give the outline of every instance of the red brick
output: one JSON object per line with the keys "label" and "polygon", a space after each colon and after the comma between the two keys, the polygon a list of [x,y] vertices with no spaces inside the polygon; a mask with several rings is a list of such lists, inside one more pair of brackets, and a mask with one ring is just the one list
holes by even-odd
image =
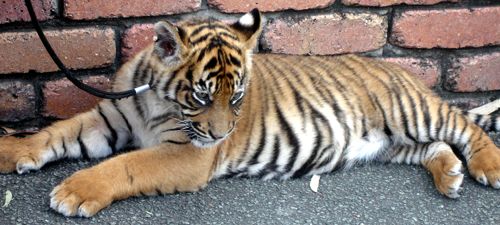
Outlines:
{"label": "red brick", "polygon": [[122,61],[125,62],[127,61],[137,53],[144,48],[153,42],[153,38],[155,34],[153,27],[153,24],[138,24],[133,26],[129,29],[125,31],[122,40]]}
{"label": "red brick", "polygon": [[386,42],[387,21],[385,17],[374,14],[369,14],[365,13],[359,14],[336,14],[311,16],[303,18],[299,20],[289,19],[278,19],[270,23],[266,28],[263,37],[262,43],[264,48],[276,53],[295,54],[314,54],[321,55],[369,51],[377,49],[383,46]]}
{"label": "red brick", "polygon": [[426,85],[431,88],[437,85],[440,74],[440,68],[437,61],[429,59],[425,59],[405,57],[400,57],[396,58],[379,58],[385,61],[397,64],[415,75]]}
{"label": "red brick", "polygon": [[[114,37],[116,35],[112,29],[106,29],[89,28],[85,29],[75,29],[59,31],[45,31],[46,35],[56,52],[67,67],[74,69],[80,69],[97,68],[107,66],[113,63],[116,55],[116,49]],[[41,43],[35,32],[6,32],[0,34],[0,67],[0,74],[4,73],[25,73],[31,70],[42,72],[58,71],[57,68]]]}
{"label": "red brick", "polygon": [[[46,82],[43,88],[43,92],[45,103],[43,110],[42,115],[51,117],[62,118],[62,119],[71,117],[77,113],[84,112],[94,107],[101,99],[91,95],[79,89],[68,80],[64,78],[64,79]],[[102,75],[85,78],[87,79],[80,79],[85,83],[91,86],[103,90],[108,90],[111,86],[110,79]]]}
{"label": "red brick", "polygon": [[29,83],[21,81],[2,81],[0,84],[0,121],[7,122],[14,122],[36,117],[35,116],[36,108],[35,104],[36,98],[35,91],[33,85]]}
{"label": "red brick", "polygon": [[[30,21],[29,13],[28,13],[27,9],[23,0],[4,0],[0,2],[0,24],[19,21]],[[39,21],[43,21],[53,17],[52,13],[57,10],[55,8],[55,1],[51,0],[31,0],[36,16]]]}
{"label": "red brick", "polygon": [[446,88],[451,91],[464,92],[484,91],[495,90],[500,90],[500,52],[496,52],[496,53],[479,55],[468,57],[455,58],[448,72],[448,78],[446,81]]}
{"label": "red brick", "polygon": [[343,5],[351,5],[372,6],[378,6],[383,7],[393,5],[405,4],[410,5],[431,5],[443,2],[458,2],[458,0],[342,0]]}
{"label": "red brick", "polygon": [[125,2],[118,0],[88,0],[84,1],[74,0],[64,0],[64,8],[65,6],[64,16],[70,19],[77,20],[89,20],[99,18],[137,17],[140,16],[152,16],[176,14],[190,12],[198,10],[201,6],[201,0],[185,0],[181,1],[175,0],[129,0]]}
{"label": "red brick", "polygon": [[475,47],[500,44],[500,7],[483,7],[485,8],[461,9],[429,10],[416,10],[406,11],[395,17],[392,29],[391,42],[398,46],[414,48],[452,48]]}
{"label": "red brick", "polygon": [[260,11],[267,12],[281,11],[290,9],[295,10],[302,10],[320,8],[325,8],[333,4],[335,0],[311,0],[307,1],[301,0],[275,0],[271,1],[267,0],[253,0],[249,1],[243,0],[208,0],[209,5],[216,8],[221,11],[230,13],[247,12],[257,7]]}

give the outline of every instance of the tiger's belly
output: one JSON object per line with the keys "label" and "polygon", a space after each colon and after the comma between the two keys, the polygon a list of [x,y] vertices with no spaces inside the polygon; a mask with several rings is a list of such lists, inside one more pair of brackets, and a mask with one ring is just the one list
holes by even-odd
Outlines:
{"label": "tiger's belly", "polygon": [[282,132],[268,134],[255,146],[250,144],[244,157],[237,160],[225,160],[215,173],[215,177],[233,176],[240,177],[259,177],[263,179],[286,179],[330,172],[340,168],[348,168],[359,162],[369,161],[383,154],[389,148],[390,138],[382,130],[372,129],[364,135],[346,131],[342,133],[338,133],[324,132],[320,129],[303,129],[302,132],[294,132],[291,138],[292,133]]}

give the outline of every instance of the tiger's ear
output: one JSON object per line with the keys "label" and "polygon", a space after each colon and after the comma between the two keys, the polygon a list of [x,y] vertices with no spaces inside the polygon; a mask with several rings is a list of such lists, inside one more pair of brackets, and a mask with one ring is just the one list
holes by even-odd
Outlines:
{"label": "tiger's ear", "polygon": [[174,25],[169,22],[165,21],[161,21],[154,24],[154,29],[156,33],[156,38],[154,46],[154,51],[166,64],[173,65],[181,62],[186,52],[186,46],[182,39],[185,37],[185,32],[181,28]]}
{"label": "tiger's ear", "polygon": [[230,26],[238,33],[238,35],[243,41],[248,49],[252,49],[256,46],[257,42],[262,30],[262,20],[261,13],[256,8],[251,11],[240,17],[238,21]]}

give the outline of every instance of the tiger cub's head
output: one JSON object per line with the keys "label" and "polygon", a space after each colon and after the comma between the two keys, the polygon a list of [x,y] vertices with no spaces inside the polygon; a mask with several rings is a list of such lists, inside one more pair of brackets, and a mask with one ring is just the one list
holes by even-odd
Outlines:
{"label": "tiger cub's head", "polygon": [[226,138],[234,129],[242,102],[245,95],[250,77],[251,62],[250,55],[256,45],[262,29],[260,12],[255,9],[240,18],[236,23],[228,24],[216,20],[194,21],[185,21],[174,25],[168,22],[160,22],[155,25],[156,39],[154,47],[154,52],[161,60],[164,72],[159,81],[156,90],[161,97],[175,102],[180,106],[185,119],[182,124],[193,144],[199,147],[207,147],[215,145]]}

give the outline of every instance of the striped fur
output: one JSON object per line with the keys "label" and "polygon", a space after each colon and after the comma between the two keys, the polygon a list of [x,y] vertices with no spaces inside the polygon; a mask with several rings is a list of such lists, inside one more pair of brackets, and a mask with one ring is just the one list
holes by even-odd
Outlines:
{"label": "striped fur", "polygon": [[48,162],[66,158],[100,158],[116,153],[128,145],[141,149],[114,157],[94,167],[77,172],[55,188],[51,194],[51,207],[66,216],[91,216],[115,200],[140,195],[152,195],[199,190],[214,178],[234,176],[287,179],[330,172],[340,168],[348,168],[359,162],[379,161],[422,165],[432,173],[438,192],[452,198],[456,198],[463,178],[461,162],[451,149],[456,147],[465,159],[469,171],[477,181],[500,189],[500,151],[484,131],[500,131],[500,118],[464,112],[444,102],[410,74],[396,65],[354,55],[330,56],[297,56],[266,54],[251,55],[262,28],[260,13],[254,10],[232,25],[213,20],[180,22],[177,26],[163,21],[155,25],[157,40],[120,69],[114,81],[113,90],[120,91],[148,83],[154,88],[144,94],[121,100],[104,100],[93,110],[53,124],[34,136],[23,139],[9,137],[0,139],[0,172],[13,172],[23,173],[39,169]]}

